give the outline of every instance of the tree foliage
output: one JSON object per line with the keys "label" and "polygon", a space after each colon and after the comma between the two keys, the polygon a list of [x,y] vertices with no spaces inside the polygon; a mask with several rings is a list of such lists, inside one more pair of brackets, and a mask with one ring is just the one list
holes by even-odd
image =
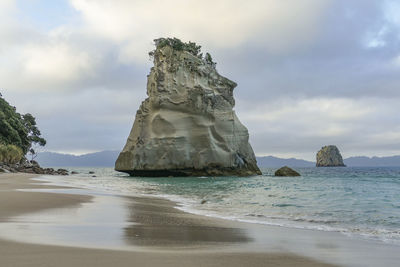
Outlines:
{"label": "tree foliage", "polygon": [[29,113],[22,115],[22,120],[23,118],[24,125],[28,132],[28,141],[29,139],[31,145],[33,144],[37,144],[40,146],[44,146],[46,145],[46,141],[45,139],[41,137],[41,133],[36,124],[36,121],[34,117]]}
{"label": "tree foliage", "polygon": [[20,162],[24,155],[24,154],[21,148],[20,148],[15,145],[4,145],[0,144],[0,162],[2,162],[10,164],[14,164]]}
{"label": "tree foliage", "polygon": [[35,118],[29,113],[22,115],[17,112],[15,107],[13,107],[0,95],[0,144],[4,146],[13,145],[21,149],[24,155],[26,154],[32,146],[36,144],[40,146],[44,146],[46,144],[46,140],[42,137],[41,138],[41,133],[36,124]]}

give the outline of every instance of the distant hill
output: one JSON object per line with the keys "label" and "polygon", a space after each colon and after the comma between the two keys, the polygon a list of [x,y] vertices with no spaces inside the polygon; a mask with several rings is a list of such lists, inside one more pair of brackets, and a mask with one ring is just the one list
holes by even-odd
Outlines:
{"label": "distant hill", "polygon": [[280,167],[284,166],[295,167],[315,167],[315,162],[308,161],[300,159],[292,158],[287,159],[270,156],[266,156],[262,157],[257,157],[257,163],[259,167]]}
{"label": "distant hill", "polygon": [[[49,152],[45,152],[39,153],[36,159],[42,167],[114,167],[115,162],[119,154],[119,151],[103,151],[101,152],[91,153],[78,156],[68,154],[64,154]],[[358,157],[351,157],[343,160],[348,167],[391,167],[400,166],[400,156],[382,157],[371,157],[360,156]],[[263,157],[257,157],[257,162],[259,167],[280,167],[284,166],[295,167],[315,167],[315,162],[308,161],[294,158],[285,159],[272,156],[265,156]]]}
{"label": "distant hill", "polygon": [[[357,157],[351,157],[344,159],[345,165],[349,167],[400,167],[400,156],[382,157],[373,157],[359,156]],[[257,162],[260,167],[280,167],[286,165],[290,167],[315,167],[315,162],[307,161],[305,160],[292,158],[288,159],[279,158],[271,156],[265,157],[257,157]]]}
{"label": "distant hill", "polygon": [[119,151],[103,151],[101,152],[91,153],[78,156],[73,155],[69,154],[64,154],[49,152],[45,152],[39,153],[35,160],[43,167],[114,167],[115,162],[119,154]]}
{"label": "distant hill", "polygon": [[[73,155],[69,154],[65,154],[50,152],[45,152],[39,153],[35,160],[43,167],[114,167],[115,162],[119,154],[119,151],[103,151],[101,152],[91,153],[78,156]],[[293,167],[314,167],[316,163],[312,162],[294,158],[286,159],[270,156],[264,157],[257,157],[257,162],[260,167],[280,167],[285,165]]]}
{"label": "distant hill", "polygon": [[393,167],[400,166],[400,156],[380,157],[371,157],[360,156],[356,157],[352,157],[345,159],[344,158],[344,162],[347,166],[358,167]]}

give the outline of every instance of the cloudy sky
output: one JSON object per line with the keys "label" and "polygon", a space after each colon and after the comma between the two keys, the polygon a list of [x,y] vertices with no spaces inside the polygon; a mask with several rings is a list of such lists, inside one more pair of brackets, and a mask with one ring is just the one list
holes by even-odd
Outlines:
{"label": "cloudy sky", "polygon": [[149,60],[147,52],[152,50],[152,40],[158,37],[177,37],[185,41],[195,41],[212,54],[219,73],[239,83],[235,91],[236,105],[235,109],[240,119],[249,128],[251,144],[257,155],[268,155],[314,159],[316,153],[322,145],[337,144],[344,157],[357,155],[378,156],[400,155],[400,0],[237,0],[112,0],[0,0],[0,93],[22,113],[30,112],[36,116],[39,126],[48,142],[45,150],[77,154],[105,150],[120,150],[124,145],[139,105],[146,96],[146,77],[152,64]]}

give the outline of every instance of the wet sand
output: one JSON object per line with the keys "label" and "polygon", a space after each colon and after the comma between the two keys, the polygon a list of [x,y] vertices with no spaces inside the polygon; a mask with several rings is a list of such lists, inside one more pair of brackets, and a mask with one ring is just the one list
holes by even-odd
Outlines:
{"label": "wet sand", "polygon": [[[146,266],[315,266],[333,266],[292,254],[284,253],[254,252],[240,251],[241,245],[252,241],[245,231],[228,221],[193,215],[179,211],[173,207],[173,203],[167,200],[135,197],[123,199],[129,208],[128,220],[130,227],[124,227],[124,235],[130,245],[129,250],[89,248],[82,248],[78,244],[65,246],[57,245],[34,244],[0,239],[0,266]],[[90,195],[16,191],[18,189],[59,189],[61,188],[30,180],[36,176],[25,174],[0,174],[0,223],[13,223],[13,219],[26,213],[43,212],[61,209],[77,209],[91,203],[94,198]]]}

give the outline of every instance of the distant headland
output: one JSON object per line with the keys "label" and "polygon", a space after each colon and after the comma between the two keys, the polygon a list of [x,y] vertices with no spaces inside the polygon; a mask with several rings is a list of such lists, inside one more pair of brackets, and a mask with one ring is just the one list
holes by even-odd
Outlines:
{"label": "distant headland", "polygon": [[[57,166],[58,167],[114,167],[115,162],[120,152],[116,150],[103,151],[76,156],[76,155],[51,152],[43,152],[39,153],[36,159],[42,166],[51,167]],[[345,165],[349,167],[400,167],[400,155],[396,156],[380,157],[357,156],[343,159]],[[316,167],[316,162],[293,158],[284,158],[272,156],[256,156],[257,163],[260,168],[275,168],[283,166],[298,167],[302,168],[307,167]]]}

